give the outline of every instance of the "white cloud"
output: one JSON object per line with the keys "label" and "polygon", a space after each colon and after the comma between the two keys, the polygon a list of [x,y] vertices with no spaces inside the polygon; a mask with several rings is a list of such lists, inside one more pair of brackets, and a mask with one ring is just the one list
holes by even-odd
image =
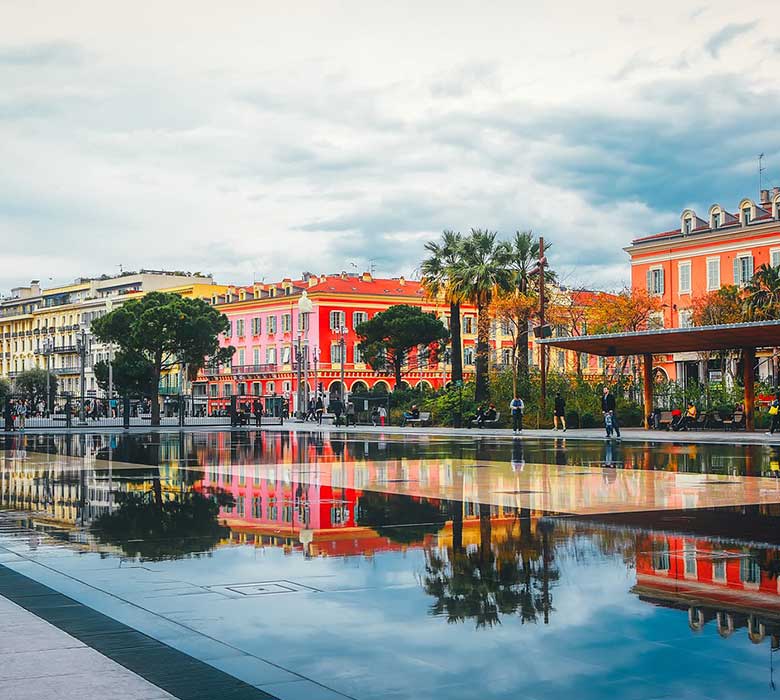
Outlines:
{"label": "white cloud", "polygon": [[620,286],[629,276],[622,247],[633,237],[672,225],[682,206],[732,200],[756,188],[746,163],[762,149],[780,178],[780,138],[771,120],[779,96],[774,87],[780,53],[769,51],[774,5],[764,0],[743,9],[723,0],[701,6],[664,0],[620,16],[610,0],[560,5],[413,3],[311,2],[290,8],[265,2],[166,2],[151,12],[87,0],[62,5],[52,0],[6,7],[0,34],[0,150],[5,166],[0,173],[0,289],[34,278],[66,278],[144,266],[209,270],[223,281],[247,282],[253,274],[271,279],[309,269],[320,272],[367,266],[372,258],[381,274],[410,274],[418,265],[424,240],[446,228],[533,229],[555,241],[551,261],[567,275],[589,285]]}

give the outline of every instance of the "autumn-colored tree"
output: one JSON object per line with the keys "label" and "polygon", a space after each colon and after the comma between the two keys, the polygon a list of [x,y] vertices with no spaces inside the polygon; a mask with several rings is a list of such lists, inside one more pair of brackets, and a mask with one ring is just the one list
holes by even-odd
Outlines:
{"label": "autumn-colored tree", "polygon": [[663,310],[660,298],[650,294],[645,290],[637,288],[633,289],[627,288],[616,294],[599,293],[586,315],[589,332],[598,334],[603,333],[615,333],[636,331],[646,329],[651,316]]}
{"label": "autumn-colored tree", "polygon": [[[572,336],[580,336],[588,333],[588,320],[591,308],[600,295],[596,293],[582,289],[570,289],[551,296],[551,301],[546,310],[546,320],[556,326],[561,326],[565,328],[567,333]],[[580,353],[575,353],[575,369],[578,377],[582,377],[582,370]]]}
{"label": "autumn-colored tree", "polygon": [[719,289],[694,298],[692,304],[692,322],[695,326],[718,325],[742,322],[746,320],[743,299],[743,291],[735,285],[727,285]]}
{"label": "autumn-colored tree", "polygon": [[513,395],[517,395],[518,373],[522,359],[527,365],[528,319],[538,310],[538,297],[532,293],[524,293],[517,290],[495,297],[491,304],[491,316],[510,336],[512,340],[511,357],[513,384]]}
{"label": "autumn-colored tree", "polygon": [[774,320],[780,318],[780,268],[764,264],[758,268],[745,288],[744,304],[746,320]]}

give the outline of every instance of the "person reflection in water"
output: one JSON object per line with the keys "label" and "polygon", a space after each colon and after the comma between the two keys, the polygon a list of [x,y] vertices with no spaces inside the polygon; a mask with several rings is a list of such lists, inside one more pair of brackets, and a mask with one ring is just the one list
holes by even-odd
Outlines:
{"label": "person reflection in water", "polygon": [[523,471],[525,466],[523,442],[519,439],[512,442],[511,467],[513,472],[519,472]]}

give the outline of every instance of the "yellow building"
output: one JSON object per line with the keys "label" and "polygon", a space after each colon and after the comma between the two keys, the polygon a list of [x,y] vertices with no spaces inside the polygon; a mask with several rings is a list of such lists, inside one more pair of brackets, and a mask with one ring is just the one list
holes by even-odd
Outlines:
{"label": "yellow building", "polygon": [[[152,291],[176,293],[189,298],[211,299],[214,294],[224,293],[227,287],[215,284],[210,277],[163,271],[141,270],[140,272],[80,279],[68,285],[45,289],[35,280],[29,286],[12,289],[10,297],[0,300],[0,376],[13,380],[20,372],[34,368],[46,368],[58,378],[58,391],[80,395],[80,364],[79,345],[84,337],[87,341],[87,353],[85,368],[85,392],[87,396],[99,396],[93,369],[95,362],[108,359],[112,349],[91,339],[89,331],[92,321],[128,300]],[[167,388],[171,391],[173,384],[169,375],[165,379]],[[170,371],[176,378],[175,388],[178,394],[178,371]]]}

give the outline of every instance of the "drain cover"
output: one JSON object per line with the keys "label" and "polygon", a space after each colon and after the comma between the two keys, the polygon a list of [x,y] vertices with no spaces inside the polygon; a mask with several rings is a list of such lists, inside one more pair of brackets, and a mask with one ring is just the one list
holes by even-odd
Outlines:
{"label": "drain cover", "polygon": [[245,596],[262,596],[289,593],[304,592],[318,592],[318,589],[313,588],[294,582],[286,580],[277,580],[273,581],[268,581],[217,586],[208,587],[213,590],[225,593],[239,594]]}

